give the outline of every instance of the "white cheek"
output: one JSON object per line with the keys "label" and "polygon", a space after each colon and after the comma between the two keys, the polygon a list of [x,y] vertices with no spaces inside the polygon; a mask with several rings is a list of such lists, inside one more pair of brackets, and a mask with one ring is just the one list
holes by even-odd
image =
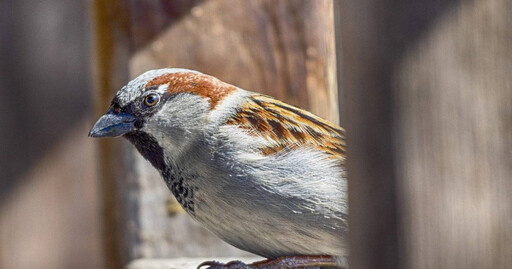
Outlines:
{"label": "white cheek", "polygon": [[189,94],[181,94],[167,101],[159,111],[147,119],[142,129],[142,131],[152,135],[164,149],[167,149],[173,152],[172,154],[178,154],[186,149],[205,129],[207,114],[209,111],[209,103],[204,99],[198,96]]}

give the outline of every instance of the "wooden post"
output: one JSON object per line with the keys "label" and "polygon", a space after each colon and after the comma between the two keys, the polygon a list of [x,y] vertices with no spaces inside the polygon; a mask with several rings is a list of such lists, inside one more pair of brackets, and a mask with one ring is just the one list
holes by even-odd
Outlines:
{"label": "wooden post", "polygon": [[[128,79],[128,63],[130,52],[129,42],[128,11],[121,0],[93,0],[91,4],[94,27],[94,56],[93,69],[95,88],[96,115],[101,115],[108,109],[110,101],[113,95]],[[99,177],[102,196],[103,246],[106,268],[122,268],[128,261],[128,256],[124,248],[125,243],[123,225],[124,209],[120,199],[122,195],[120,189],[125,172],[122,161],[119,157],[122,153],[126,143],[112,139],[97,141],[99,145]]]}
{"label": "wooden post", "polygon": [[[186,0],[157,1],[131,0],[124,3],[128,11],[129,39],[126,43],[118,44],[121,40],[111,40],[115,46],[128,47],[130,51],[124,66],[115,66],[113,70],[129,68],[130,78],[150,69],[166,67],[178,67],[198,70],[243,88],[268,94],[316,113],[333,121],[338,120],[333,17],[332,0],[274,1],[270,0],[250,1],[227,0],[191,1]],[[117,157],[119,164],[115,170],[124,172],[114,176],[117,186],[106,186],[117,195],[105,198],[108,203],[121,205],[122,221],[118,222],[122,237],[118,238],[123,262],[139,258],[164,258],[188,256],[239,256],[248,254],[229,246],[206,231],[168,201],[171,195],[160,176],[132,147],[123,142],[118,149],[109,144],[108,153],[103,155],[104,167],[111,167],[113,160],[104,159]],[[109,97],[101,96],[100,106],[106,110]],[[102,53],[100,45],[97,52]]]}
{"label": "wooden post", "polygon": [[348,166],[351,225],[351,265],[355,268],[512,268],[512,84],[509,79],[512,72],[512,39],[510,18],[512,10],[511,1],[419,1],[361,0],[357,1],[341,1],[339,10],[342,45],[342,56],[343,120],[346,124],[349,156]]}

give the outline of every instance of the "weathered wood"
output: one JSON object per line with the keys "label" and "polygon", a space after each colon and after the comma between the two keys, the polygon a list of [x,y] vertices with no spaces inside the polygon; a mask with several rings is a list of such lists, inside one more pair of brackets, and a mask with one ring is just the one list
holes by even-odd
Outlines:
{"label": "weathered wood", "polygon": [[512,84],[509,79],[512,72],[512,59],[511,2],[506,0],[484,1],[413,1],[361,0],[341,2],[342,63],[343,67],[342,86],[345,94],[342,102],[349,143],[348,169],[350,193],[352,264],[354,268],[512,268],[512,136]]}
{"label": "weathered wood", "polygon": [[[95,88],[96,115],[101,115],[106,111],[113,95],[128,79],[128,62],[130,54],[128,16],[127,8],[123,5],[123,1],[113,0],[93,0],[92,9],[94,24],[94,57],[93,72]],[[99,179],[101,184],[102,200],[103,246],[106,262],[106,268],[121,268],[129,261],[125,246],[124,209],[121,198],[121,187],[125,184],[122,180],[126,172],[122,158],[124,150],[127,146],[126,142],[111,139],[99,141]]]}
{"label": "weathered wood", "polygon": [[[310,110],[336,122],[338,115],[333,31],[332,2],[328,0],[260,1],[215,0],[203,1],[154,1],[130,0],[128,6],[122,6],[129,9],[129,42],[122,44],[125,40],[113,39],[114,46],[127,46],[132,49],[127,58],[130,76],[134,77],[146,70],[170,66],[199,70],[246,89],[262,92]],[[107,174],[106,177],[116,177],[118,185],[115,190],[120,194],[106,199],[112,203],[122,205],[122,221],[118,223],[123,237],[118,239],[122,247],[122,262],[138,258],[162,258],[186,256],[232,256],[249,255],[228,245],[215,237],[194,222],[184,213],[176,212],[174,204],[167,203],[171,195],[160,176],[132,147],[121,143],[116,161],[106,160],[104,167],[110,166],[119,161],[115,166],[126,173],[115,175]],[[103,158],[113,158],[114,148],[108,148]],[[109,96],[113,93],[112,84],[101,88],[109,88]],[[115,72],[115,68],[122,70],[127,66],[118,66],[107,72]],[[100,102],[103,109],[107,107],[104,99]],[[111,191],[114,186],[107,186]]]}
{"label": "weathered wood", "polygon": [[[304,108],[308,108],[323,117],[336,121],[338,117],[332,3],[328,0],[260,1],[213,0],[199,2],[194,6],[187,5],[190,9],[177,8],[178,4],[159,4],[147,5],[147,1],[133,0],[132,16],[135,44],[141,47],[131,61],[131,70],[133,76],[152,68],[172,66],[195,69],[215,76],[245,89],[266,93]],[[144,35],[137,33],[141,31],[152,32],[151,28],[161,29],[161,32],[150,40],[140,40]],[[174,13],[179,19],[162,19]],[[184,13],[166,11],[170,6]]]}

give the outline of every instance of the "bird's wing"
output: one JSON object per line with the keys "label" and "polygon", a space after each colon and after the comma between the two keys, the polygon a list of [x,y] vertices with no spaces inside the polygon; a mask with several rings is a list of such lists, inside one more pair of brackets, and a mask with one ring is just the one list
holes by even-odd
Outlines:
{"label": "bird's wing", "polygon": [[295,148],[307,146],[321,150],[327,153],[332,158],[344,162],[346,158],[345,151],[345,133],[344,129],[317,116],[309,112],[287,104],[270,97],[258,94],[252,94],[249,99],[239,110],[235,115],[228,119],[227,124],[235,125],[247,131],[250,135],[262,137],[270,143],[260,149],[263,155],[268,155],[282,153]]}

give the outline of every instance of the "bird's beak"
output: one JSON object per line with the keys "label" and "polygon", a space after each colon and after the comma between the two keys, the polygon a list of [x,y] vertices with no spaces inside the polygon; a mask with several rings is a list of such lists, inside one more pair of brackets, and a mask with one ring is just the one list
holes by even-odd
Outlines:
{"label": "bird's beak", "polygon": [[108,112],[99,118],[92,128],[89,133],[89,137],[115,137],[120,136],[129,132],[136,130],[135,123],[137,119],[136,117],[130,114],[126,113],[113,113],[110,109]]}

